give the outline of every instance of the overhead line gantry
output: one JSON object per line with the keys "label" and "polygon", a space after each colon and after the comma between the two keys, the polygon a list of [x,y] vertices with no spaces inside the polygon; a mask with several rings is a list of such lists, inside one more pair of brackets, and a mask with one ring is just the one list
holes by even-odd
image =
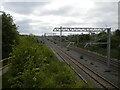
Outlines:
{"label": "overhead line gantry", "polygon": [[[110,36],[111,32],[111,28],[106,28],[108,27],[104,28],[90,28],[92,27],[83,28],[79,27],[81,28],[77,27],[64,27],[60,26],[62,27],[56,27],[52,30],[55,32],[60,32],[60,47],[61,45],[61,40],[62,32],[87,32],[92,33],[99,32],[103,32],[107,31],[107,43],[104,44],[107,44],[107,65],[109,69],[110,65],[110,51],[111,43]],[[91,42],[91,44],[92,44],[92,43]]]}

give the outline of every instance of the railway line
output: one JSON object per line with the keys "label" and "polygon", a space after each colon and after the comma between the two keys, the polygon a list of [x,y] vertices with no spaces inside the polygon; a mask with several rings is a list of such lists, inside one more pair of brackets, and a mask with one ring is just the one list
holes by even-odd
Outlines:
{"label": "railway line", "polygon": [[78,70],[76,70],[71,66],[69,62],[67,62],[65,58],[61,55],[59,48],[57,48],[53,47],[50,43],[47,43],[49,48],[53,51],[53,53],[58,55],[60,58],[61,59],[65,62],[68,64],[66,65],[69,65],[71,69],[75,72],[79,79],[80,80],[81,80],[86,84],[88,85],[88,83],[86,79],[81,75],[76,71]]}
{"label": "railway line", "polygon": [[[91,59],[96,61],[97,59],[97,61],[106,65],[107,65],[107,57],[94,52],[93,52],[86,50],[73,46],[69,47],[67,47],[69,50],[73,50],[74,51],[82,54],[90,58],[93,58]],[[119,71],[120,69],[120,61],[115,59],[111,59],[110,62],[110,68],[115,69],[113,70]],[[66,47],[66,45],[65,43],[61,43],[63,47]],[[58,43],[60,42],[58,42],[56,41]],[[54,41],[54,42],[55,42],[55,41]]]}
{"label": "railway line", "polygon": [[[77,52],[82,53],[82,54],[92,58],[93,60],[97,60],[97,61],[102,63],[105,64],[106,64],[107,58],[104,56],[94,53],[90,51],[85,50],[75,47],[70,47],[68,48]],[[114,60],[112,58],[110,64],[111,68],[113,68],[118,71],[120,68],[120,62],[118,60]]]}
{"label": "railway line", "polygon": [[[73,57],[69,55],[69,54],[65,52],[61,49],[58,47],[54,47],[54,45],[51,41],[48,45],[55,53],[57,53],[58,56],[62,58],[62,60],[63,60],[69,65],[70,65],[67,61],[69,60],[70,61],[80,69],[92,79],[102,87],[106,89],[114,89],[119,90],[120,88],[106,79],[104,77],[97,73],[92,70],[84,65],[84,64],[81,63]],[[80,74],[78,73],[80,72],[76,72],[78,71],[73,68],[74,67],[69,66],[73,69],[74,69],[75,72],[80,79],[84,81],[84,83],[88,84],[87,80]],[[6,61],[6,59],[5,59],[0,62]]]}
{"label": "railway line", "polygon": [[[69,55],[59,48],[54,48],[54,50],[52,46],[50,46],[61,58],[62,56],[62,58],[65,62],[66,58],[72,62],[84,72],[88,75],[95,81],[97,82],[95,83],[101,84],[99,85],[106,89],[116,89],[117,90],[118,89],[119,90],[120,88],[115,85],[107,80],[103,77],[89,68],[84,65],[76,60],[76,59]],[[87,82],[85,79],[86,83],[87,83]],[[77,74],[78,76],[78,73]]]}
{"label": "railway line", "polygon": [[[85,80],[85,78],[81,76],[72,66],[70,66],[70,64],[66,61],[66,59],[56,51],[58,51],[58,49],[55,49],[54,47],[51,46],[50,47],[52,51],[55,51],[55,53],[57,53],[57,55],[59,55],[61,59],[64,60],[64,62],[66,62],[70,66],[71,69],[73,69],[77,76],[80,78],[80,80],[83,80],[84,83],[87,84],[89,83]],[[54,48],[54,49],[53,49]]]}
{"label": "railway line", "polygon": [[[75,67],[73,66],[71,66],[71,62],[70,62],[66,59],[70,59],[68,58],[64,58],[66,57],[62,54],[61,53],[59,49],[59,48],[54,47],[57,45],[53,45],[51,42],[44,40],[46,39],[43,39],[44,43],[50,48],[57,57],[59,60],[59,61],[63,61],[67,63],[66,64],[70,66],[71,70],[72,68],[73,70],[76,74],[78,78],[77,77],[78,81],[81,80],[87,85],[90,85],[90,82],[86,80],[89,80],[87,79],[84,77],[82,76],[85,76],[80,74],[82,73],[78,73],[82,70],[78,71],[78,69],[76,71],[76,67],[79,68],[75,65]],[[99,86],[96,86],[97,82],[96,84],[91,84],[93,85],[97,88],[102,88],[102,87],[98,85]],[[88,79],[90,80],[92,79]],[[49,43],[48,44],[48,42],[49,42]],[[89,78],[89,77],[88,76],[88,78]]]}

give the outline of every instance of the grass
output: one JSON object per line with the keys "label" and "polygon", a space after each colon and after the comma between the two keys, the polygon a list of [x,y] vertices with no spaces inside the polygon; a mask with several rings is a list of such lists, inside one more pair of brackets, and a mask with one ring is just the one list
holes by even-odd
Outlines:
{"label": "grass", "polygon": [[[80,45],[82,46],[78,45],[78,47],[83,49],[92,51],[102,55],[105,56],[107,55],[107,48],[102,48],[95,45],[92,45],[89,47],[84,48],[84,45]],[[111,48],[111,56],[110,54],[111,58],[119,59],[120,57],[120,55],[117,54],[119,54],[119,50],[115,48]]]}

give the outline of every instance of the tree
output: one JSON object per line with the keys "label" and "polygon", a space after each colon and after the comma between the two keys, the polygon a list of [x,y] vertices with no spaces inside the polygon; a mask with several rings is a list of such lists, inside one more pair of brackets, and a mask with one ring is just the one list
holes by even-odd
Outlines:
{"label": "tree", "polygon": [[117,30],[113,32],[113,34],[111,38],[111,47],[114,48],[118,48],[120,44],[119,39],[120,41],[120,30],[118,28]]}
{"label": "tree", "polygon": [[17,44],[19,40],[18,35],[19,37],[19,33],[18,33],[16,24],[13,22],[13,19],[11,15],[9,14],[4,13],[6,12],[2,12],[2,58],[5,58],[9,56],[10,52],[12,52],[12,47]]}
{"label": "tree", "polygon": [[114,33],[115,36],[119,36],[120,38],[120,30],[118,28]]}

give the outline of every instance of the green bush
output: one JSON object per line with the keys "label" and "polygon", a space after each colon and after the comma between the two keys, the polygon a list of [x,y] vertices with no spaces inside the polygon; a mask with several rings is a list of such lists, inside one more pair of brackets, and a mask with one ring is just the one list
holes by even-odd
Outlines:
{"label": "green bush", "polygon": [[6,12],[0,12],[1,13],[2,13],[1,17],[2,15],[2,57],[3,59],[8,57],[11,55],[9,55],[12,51],[13,46],[17,45],[19,42],[19,35],[17,29],[18,28],[16,24],[14,22],[13,17],[9,14],[4,13]]}
{"label": "green bush", "polygon": [[55,56],[51,51],[51,50],[41,43],[37,43],[37,39],[33,36],[21,36],[20,39],[20,44],[15,47],[14,48],[12,54],[14,56],[15,56],[10,63],[12,63],[12,64],[9,69],[8,73],[9,73],[8,83],[10,88],[47,88],[71,88],[78,87],[78,85],[82,86],[83,87],[90,87],[82,83],[78,82],[76,82],[76,79],[74,71],[66,64],[63,62],[59,62],[58,59],[57,61]]}

